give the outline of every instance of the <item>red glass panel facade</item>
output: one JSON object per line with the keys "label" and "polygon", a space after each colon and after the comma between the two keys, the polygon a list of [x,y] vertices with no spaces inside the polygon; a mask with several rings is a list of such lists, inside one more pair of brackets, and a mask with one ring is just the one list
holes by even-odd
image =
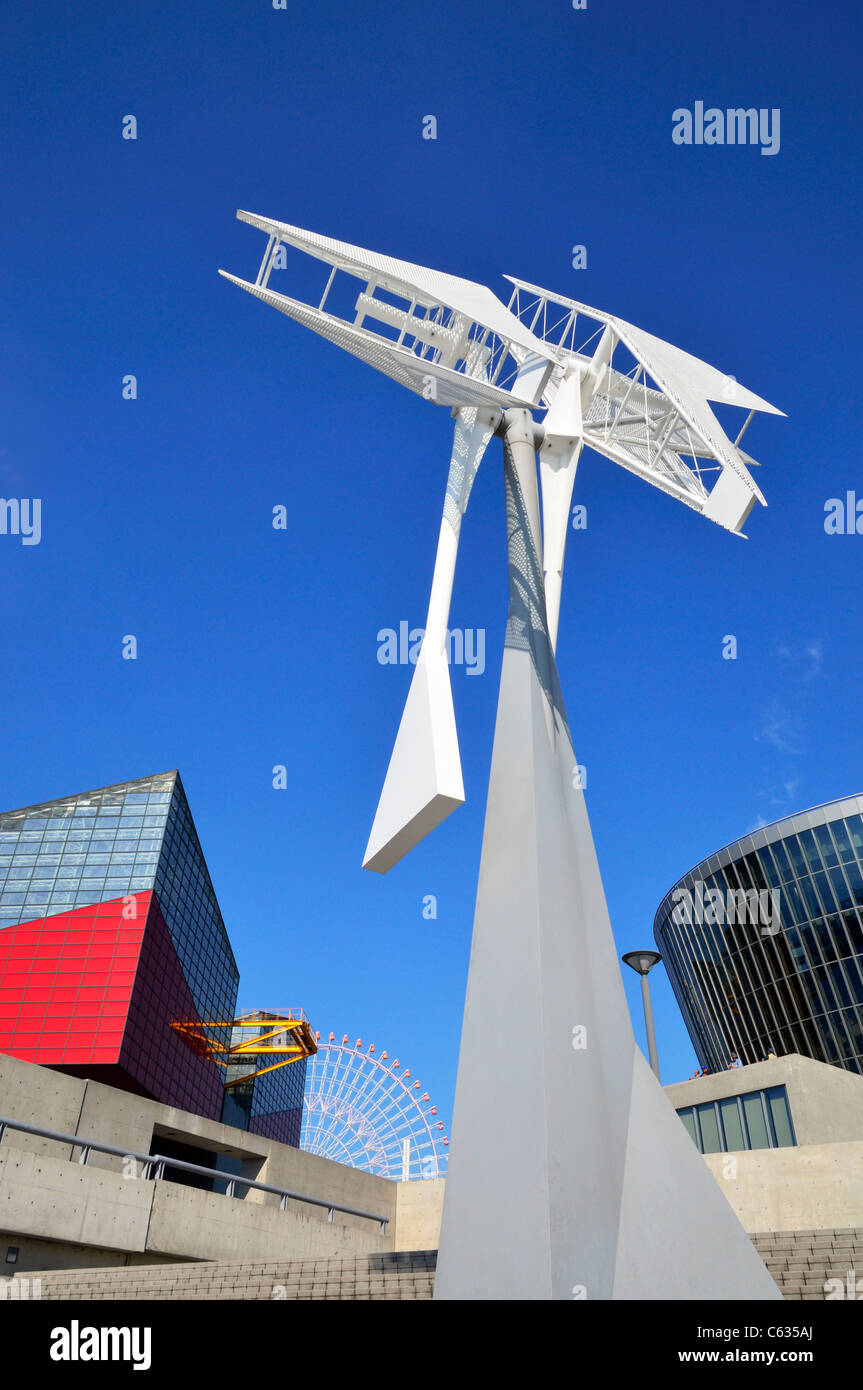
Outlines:
{"label": "red glass panel facade", "polygon": [[216,1064],[195,1054],[169,1024],[176,1019],[197,1020],[198,1015],[154,892],[147,891],[0,929],[0,1052],[125,1088],[218,1121],[222,1112],[223,1082]]}

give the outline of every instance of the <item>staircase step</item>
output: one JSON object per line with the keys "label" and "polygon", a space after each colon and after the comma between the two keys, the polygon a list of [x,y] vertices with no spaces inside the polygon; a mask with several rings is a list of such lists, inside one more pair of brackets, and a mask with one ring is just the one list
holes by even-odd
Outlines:
{"label": "staircase step", "polygon": [[[318,1259],[306,1257],[292,1260],[188,1262],[73,1270],[53,1270],[21,1274],[20,1280],[40,1281],[42,1300],[185,1300],[264,1301],[271,1300],[318,1301],[430,1300],[433,1295],[436,1251],[407,1251],[354,1254]],[[849,1271],[858,1271],[863,1293],[863,1228],[841,1230],[755,1233],[751,1239],[786,1299],[825,1299],[827,1280],[840,1279],[844,1290]]]}

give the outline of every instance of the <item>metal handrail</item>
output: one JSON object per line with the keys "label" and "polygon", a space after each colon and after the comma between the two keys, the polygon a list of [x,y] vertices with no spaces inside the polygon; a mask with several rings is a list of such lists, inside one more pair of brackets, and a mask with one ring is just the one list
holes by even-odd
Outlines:
{"label": "metal handrail", "polygon": [[381,1232],[385,1235],[390,1218],[276,1186],[238,1175],[222,1173],[215,1169],[158,1154],[145,1155],[103,1142],[67,1134],[6,1117],[0,1115],[0,1144],[7,1129],[22,1132],[81,1149],[77,1162],[85,1166],[91,1151],[134,1160],[142,1165],[142,1178],[146,1180],[158,1180],[163,1178],[165,1169],[169,1167],[225,1182],[227,1189],[225,1195],[234,1197],[237,1184],[279,1196],[281,1210],[286,1210],[288,1199],[325,1208],[328,1214],[328,1221],[332,1223],[336,1212],[376,1221],[380,1224]]}

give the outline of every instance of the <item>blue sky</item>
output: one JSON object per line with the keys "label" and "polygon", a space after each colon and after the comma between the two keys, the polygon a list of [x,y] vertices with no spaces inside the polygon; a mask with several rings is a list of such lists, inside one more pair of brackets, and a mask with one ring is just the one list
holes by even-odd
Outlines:
{"label": "blue sky", "polygon": [[[450,448],[450,418],[219,280],[217,266],[254,279],[263,238],[233,218],[239,206],[505,289],[507,272],[609,310],[704,357],[789,413],[787,421],[760,416],[746,435],[770,508],[752,513],[748,542],[736,540],[597,456],[584,455],[575,489],[589,525],[569,541],[559,648],[561,675],[619,950],[652,944],[652,914],[668,887],[699,858],[761,822],[862,788],[860,537],[824,534],[825,500],[863,486],[858,419],[860,220],[857,6],[728,2],[722,6],[536,3],[293,4],[277,12],[270,1],[92,4],[80,9],[23,8],[3,18],[4,71],[0,495],[43,499],[43,538],[37,547],[0,535],[2,806],[12,807],[179,766],[241,969],[244,1007],[303,1004],[316,1026],[372,1041],[404,1059],[450,1115],[507,600],[499,446],[483,462],[464,526],[451,625],[486,630],[486,673],[452,672],[468,802],[387,878],[359,868],[411,671],[376,662],[378,629],[423,623]],[[672,111],[695,103],[781,109],[781,151],[672,144]],[[661,968],[652,976],[664,1079],[687,1077],[697,1063]],[[638,1037],[643,1036],[637,979],[626,979]],[[273,505],[291,509],[287,533],[271,529]],[[289,789],[272,790],[272,767],[289,765]],[[138,376],[138,400],[121,399],[123,374]],[[121,659],[123,636],[139,638],[138,661]],[[120,138],[125,114],[138,118],[138,141]],[[737,635],[739,659],[722,660],[724,635]],[[438,140],[420,138],[424,115],[437,116]],[[571,268],[573,244],[587,246],[587,269]],[[437,896],[437,920],[422,917],[424,895]]]}

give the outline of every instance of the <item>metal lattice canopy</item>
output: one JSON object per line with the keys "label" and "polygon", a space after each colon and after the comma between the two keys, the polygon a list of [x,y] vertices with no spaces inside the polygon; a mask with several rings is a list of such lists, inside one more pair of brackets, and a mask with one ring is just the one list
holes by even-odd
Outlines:
{"label": "metal lattice canopy", "polygon": [[429,1095],[398,1058],[391,1060],[386,1050],[378,1054],[373,1043],[363,1050],[361,1038],[352,1047],[346,1034],[338,1043],[332,1032],[327,1043],[318,1042],[316,1054],[308,1061],[300,1148],[396,1181],[444,1176],[449,1141]]}
{"label": "metal lattice canopy", "polygon": [[290,1009],[281,1011],[249,1011],[232,1020],[175,1020],[171,1024],[197,1055],[208,1058],[225,1070],[235,1071],[240,1067],[241,1073],[225,1081],[226,1089],[314,1055],[316,1044],[303,1009]]}

